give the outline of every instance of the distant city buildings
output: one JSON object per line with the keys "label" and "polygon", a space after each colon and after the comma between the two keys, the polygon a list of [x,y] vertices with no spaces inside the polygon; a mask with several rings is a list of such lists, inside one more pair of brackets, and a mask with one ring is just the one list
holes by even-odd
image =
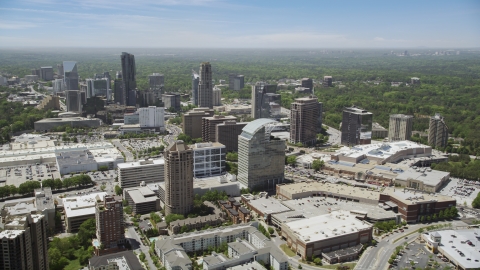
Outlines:
{"label": "distant city buildings", "polygon": [[333,83],[333,81],[332,76],[324,76],[323,83],[322,82],[323,87],[331,87]]}
{"label": "distant city buildings", "polygon": [[169,146],[171,147],[164,152],[165,162],[165,215],[174,214],[179,214],[186,215],[192,211],[193,207],[194,194],[193,187],[193,151],[184,142],[179,140]]}
{"label": "distant city buildings", "polygon": [[420,78],[416,77],[412,77],[411,80],[411,84],[415,85],[416,84],[420,84]]}
{"label": "distant city buildings", "polygon": [[285,154],[286,144],[284,140],[272,139],[270,135],[276,121],[263,118],[252,121],[245,126],[238,140],[238,181],[243,185],[251,189],[266,190],[270,190],[275,188],[276,184],[283,183],[284,179]]}
{"label": "distant city buildings", "polygon": [[[125,94],[123,82],[121,79],[115,79],[114,84],[114,102],[121,105],[125,105]],[[118,76],[118,73],[117,74]]]}
{"label": "distant city buildings", "polygon": [[229,74],[229,89],[232,90],[238,91],[244,88],[244,75]]}
{"label": "distant city buildings", "polygon": [[271,118],[274,114],[272,111],[272,105],[278,104],[282,101],[280,95],[275,93],[276,89],[276,85],[269,85],[263,82],[258,82],[254,85],[252,85],[252,98],[251,117],[255,119],[264,118]]}
{"label": "distant city buildings", "polygon": [[212,105],[215,106],[220,106],[221,104],[221,89],[215,86],[213,89],[212,96]]}
{"label": "distant city buildings", "polygon": [[41,67],[40,70],[40,77],[42,80],[49,81],[53,80],[53,76],[54,74],[52,66],[48,66],[44,67]]}
{"label": "distant city buildings", "polygon": [[214,110],[207,108],[195,108],[182,115],[183,121],[182,120],[183,127],[183,133],[193,138],[202,138],[202,117],[210,117],[214,115]]}
{"label": "distant city buildings", "polygon": [[317,139],[317,133],[321,131],[322,123],[322,103],[318,103],[318,98],[311,96],[312,97],[298,98],[291,104],[290,115],[290,143],[301,143],[305,145],[310,145],[315,143]]}
{"label": "distant city buildings", "polygon": [[81,113],[83,104],[82,97],[82,92],[78,90],[69,90],[65,91],[67,111],[72,112],[76,112]]}
{"label": "distant city buildings", "polygon": [[66,90],[79,90],[79,77],[77,69],[77,62],[73,61],[64,61],[63,64],[63,72],[64,70],[63,77],[65,89]]}
{"label": "distant city buildings", "polygon": [[135,60],[134,55],[124,52],[122,52],[121,59],[122,72],[123,90],[123,103],[119,103],[122,105],[131,106],[136,106],[136,71]]}
{"label": "distant city buildings", "polygon": [[412,134],[413,120],[413,116],[409,115],[397,114],[393,114],[395,115],[390,115],[388,137],[389,141],[397,141],[410,140]]}
{"label": "distant city buildings", "polygon": [[372,113],[360,108],[354,106],[344,108],[343,113],[342,119],[341,134],[341,144],[349,146],[367,144],[371,144],[372,128]]}
{"label": "distant city buildings", "polygon": [[428,144],[434,147],[443,147],[447,146],[448,138],[448,127],[445,122],[443,117],[440,113],[436,113],[435,115],[430,118],[429,126],[428,139]]}
{"label": "distant city buildings", "polygon": [[154,73],[148,76],[149,82],[149,90],[153,91],[155,93],[156,97],[156,98],[160,98],[161,95],[163,90],[164,84],[164,75],[159,73]]}
{"label": "distant city buildings", "polygon": [[199,75],[198,96],[198,106],[200,107],[213,108],[213,94],[212,77],[212,73],[211,64],[208,62],[203,62],[200,67]]}

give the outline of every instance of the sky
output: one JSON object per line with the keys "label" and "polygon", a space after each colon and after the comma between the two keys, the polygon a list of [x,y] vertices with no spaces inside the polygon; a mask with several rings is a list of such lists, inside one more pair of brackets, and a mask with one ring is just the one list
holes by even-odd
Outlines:
{"label": "sky", "polygon": [[220,0],[0,0],[0,47],[39,47],[52,48],[56,47],[157,48],[413,48],[420,47],[443,48],[465,48],[480,47],[480,0],[437,0],[433,1],[389,0],[370,1],[366,0],[339,1],[313,0],[244,0],[240,1]]}

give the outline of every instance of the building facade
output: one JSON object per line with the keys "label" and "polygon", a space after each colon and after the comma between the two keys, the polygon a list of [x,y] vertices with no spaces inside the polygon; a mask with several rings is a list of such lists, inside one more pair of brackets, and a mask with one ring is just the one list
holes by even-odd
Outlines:
{"label": "building facade", "polygon": [[317,139],[317,133],[321,130],[322,122],[322,103],[318,103],[318,98],[311,96],[312,97],[300,98],[296,99],[291,105],[290,116],[291,121],[290,124],[290,143],[301,143],[305,145],[310,145],[315,143]]}
{"label": "building facade", "polygon": [[222,123],[217,124],[215,127],[215,137],[216,141],[224,145],[225,145],[225,152],[238,152],[238,136],[242,133],[242,129],[249,123],[245,122],[236,122],[236,120],[227,120]]}
{"label": "building facade", "polygon": [[212,94],[213,96],[212,102],[214,103],[211,105],[216,106],[220,106],[221,104],[221,89],[217,87],[215,87],[214,86]]}
{"label": "building facade", "polygon": [[139,119],[140,128],[151,128],[156,130],[163,131],[165,128],[164,115],[164,108],[162,107],[149,106],[149,107],[140,108],[138,109]]}
{"label": "building facade", "polygon": [[341,144],[349,146],[367,144],[371,144],[372,128],[372,113],[357,107],[353,106],[354,107],[346,107],[343,111],[341,131]]}
{"label": "building facade", "polygon": [[212,73],[211,64],[208,62],[203,62],[200,67],[199,75],[198,96],[198,106],[200,107],[213,108],[213,92],[212,77]]}
{"label": "building facade", "polygon": [[215,116],[209,117],[203,117],[201,121],[202,121],[202,135],[201,137],[203,142],[216,142],[216,125],[224,122],[228,120],[235,120],[236,122],[236,117],[232,116],[213,115]]}
{"label": "building facade", "polygon": [[313,80],[310,78],[303,78],[301,81],[301,86],[305,88],[308,88],[310,93],[313,93]]}
{"label": "building facade", "polygon": [[158,159],[154,160],[150,159],[151,160],[142,160],[135,162],[130,162],[122,163],[117,165],[118,171],[118,180],[120,187],[124,188],[129,187],[138,187],[143,181],[145,184],[159,182],[164,182],[164,165],[165,163],[163,159]]}
{"label": "building facade", "polygon": [[149,82],[149,90],[154,92],[157,99],[160,98],[161,95],[163,90],[164,84],[164,75],[159,73],[154,73],[148,76]]}
{"label": "building facade", "polygon": [[280,95],[275,93],[273,89],[276,91],[276,85],[269,85],[263,82],[258,82],[254,85],[252,85],[252,98],[251,117],[255,119],[264,118],[269,118],[273,115],[271,106],[273,102],[274,103],[278,104],[282,101]]}
{"label": "building facade", "polygon": [[198,73],[196,73],[193,69],[192,72],[192,104],[198,106],[198,93],[199,81],[199,77]]}
{"label": "building facade", "polygon": [[388,137],[389,141],[395,141],[410,140],[412,134],[413,120],[413,115],[395,114],[394,115],[390,115]]}
{"label": "building facade", "polygon": [[46,81],[50,81],[53,80],[53,74],[54,76],[53,67],[51,66],[47,66],[45,67],[41,67],[40,70],[41,79]]}
{"label": "building facade", "polygon": [[244,75],[229,74],[229,89],[232,90],[238,91],[244,88]]}
{"label": "building facade", "polygon": [[83,104],[82,100],[81,91],[77,90],[68,90],[66,91],[65,91],[67,111],[72,112],[76,112],[81,113],[82,111]]}
{"label": "building facade", "polygon": [[77,69],[77,62],[73,61],[64,61],[63,64],[63,75],[65,90],[79,90],[79,77]]}
{"label": "building facade", "polygon": [[193,166],[193,171],[194,177],[199,178],[205,177],[218,176],[226,173],[225,163],[226,159],[226,153],[225,146],[221,144],[216,142],[212,143],[198,143],[194,144],[192,148],[193,152],[193,157],[194,161]]}
{"label": "building facade", "polygon": [[181,109],[181,98],[180,93],[167,93],[162,95],[162,100],[164,104],[165,109],[169,109],[172,108],[176,111],[180,111]]}
{"label": "building facade", "polygon": [[271,138],[270,134],[276,121],[262,118],[248,123],[244,128],[238,140],[238,181],[245,186],[251,189],[270,190],[275,188],[276,184],[283,183],[284,179],[285,152],[286,146],[285,141]]}
{"label": "building facade", "polygon": [[194,191],[193,190],[193,151],[182,141],[177,141],[164,153],[165,161],[165,215],[174,214],[180,214],[187,215],[193,208]]}
{"label": "building facade", "polygon": [[125,103],[121,103],[121,105],[134,106],[137,104],[135,98],[132,98],[132,91],[135,91],[136,87],[136,71],[135,60],[134,55],[124,52],[122,52],[121,59],[122,72],[123,92],[123,96],[125,99]]}
{"label": "building facade", "polygon": [[202,117],[212,117],[214,114],[214,110],[207,108],[195,108],[189,111],[182,116],[183,133],[193,138],[202,138]]}
{"label": "building facade", "polygon": [[437,113],[432,117],[430,119],[429,127],[428,140],[428,144],[434,147],[444,147],[447,145],[448,139],[448,127],[445,122],[443,117],[438,113]]}
{"label": "building facade", "polygon": [[333,81],[332,76],[324,76],[323,83],[322,82],[323,87],[331,87],[333,85]]}
{"label": "building facade", "polygon": [[104,247],[105,249],[114,248],[125,244],[124,222],[123,211],[123,207],[121,202],[116,200],[111,196],[106,195],[103,201],[97,202],[95,210],[96,230],[96,234],[97,238]]}

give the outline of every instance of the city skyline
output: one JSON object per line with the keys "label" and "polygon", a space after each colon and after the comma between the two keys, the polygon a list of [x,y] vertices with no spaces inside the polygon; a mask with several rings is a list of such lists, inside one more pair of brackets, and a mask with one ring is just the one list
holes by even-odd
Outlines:
{"label": "city skyline", "polygon": [[371,1],[367,3],[351,1],[303,1],[299,3],[287,1],[249,1],[193,0],[178,1],[174,0],[153,1],[145,0],[138,2],[102,0],[96,1],[72,1],[65,3],[55,0],[25,0],[0,4],[0,47],[77,47],[200,48],[387,48],[444,47],[463,48],[480,46],[480,1],[424,1],[420,2],[410,1]]}

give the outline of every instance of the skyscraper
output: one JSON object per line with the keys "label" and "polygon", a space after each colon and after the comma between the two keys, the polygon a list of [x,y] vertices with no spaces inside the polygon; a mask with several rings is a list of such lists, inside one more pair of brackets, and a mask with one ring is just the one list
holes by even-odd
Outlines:
{"label": "skyscraper", "polygon": [[428,144],[434,147],[444,147],[447,145],[448,139],[448,127],[445,122],[443,117],[438,113],[435,114],[435,115],[430,118],[429,128],[428,139]]}
{"label": "skyscraper", "polygon": [[215,86],[213,89],[212,94],[212,105],[215,106],[220,106],[221,104],[221,89]]}
{"label": "skyscraper", "polygon": [[136,71],[135,60],[134,55],[124,52],[122,52],[121,59],[122,72],[123,88],[123,95],[125,98],[125,103],[120,105],[136,106],[136,98],[135,100],[136,95],[131,94],[132,91],[135,91],[136,87]]}
{"label": "skyscraper", "polygon": [[214,115],[214,110],[206,108],[195,108],[182,115],[183,133],[193,138],[202,138],[202,117],[210,117]]}
{"label": "skyscraper", "polygon": [[199,75],[198,96],[198,106],[200,107],[213,108],[213,98],[212,73],[211,66],[209,62],[203,62],[200,67]]}
{"label": "skyscraper", "polygon": [[98,239],[105,249],[116,248],[124,244],[125,242],[125,237],[123,217],[123,209],[121,201],[116,201],[113,196],[105,195],[104,200],[97,200],[95,208],[96,232],[97,239]]}
{"label": "skyscraper", "polygon": [[53,80],[53,70],[52,66],[47,66],[45,67],[41,67],[40,70],[40,76],[42,80],[49,81]]}
{"label": "skyscraper", "polygon": [[313,93],[313,80],[310,78],[303,78],[301,81],[301,86],[305,88],[308,88],[310,93]]}
{"label": "skyscraper", "polygon": [[268,118],[272,117],[271,109],[270,105],[272,101],[273,102],[280,103],[280,94],[275,94],[274,89],[276,90],[276,85],[269,85],[264,82],[258,82],[254,85],[252,85],[252,100],[251,114],[252,118],[256,119],[263,118]]}
{"label": "skyscraper", "polygon": [[64,71],[63,64],[57,64],[57,69],[58,75],[59,77],[57,78],[63,78],[64,74]]}
{"label": "skyscraper", "polygon": [[310,96],[312,97],[297,98],[291,105],[290,116],[291,114],[290,131],[290,143],[301,143],[305,145],[309,145],[315,143],[317,139],[317,133],[321,128],[322,121],[321,120],[322,108],[322,104],[318,102],[317,97]]}
{"label": "skyscraper", "polygon": [[276,121],[274,120],[262,118],[248,123],[243,129],[241,135],[238,136],[238,181],[245,186],[251,189],[262,190],[273,190],[277,184],[284,182],[285,149],[286,145],[285,140],[272,139],[270,135]]}
{"label": "skyscraper", "polygon": [[371,144],[372,125],[372,121],[373,115],[369,112],[360,108],[354,106],[352,107],[346,107],[343,111],[341,131],[341,144],[349,146],[365,144]]}
{"label": "skyscraper", "polygon": [[90,98],[95,96],[95,92],[94,81],[93,79],[86,79],[86,84],[87,88],[86,95],[87,98]]}
{"label": "skyscraper", "polygon": [[4,231],[0,232],[0,269],[6,269],[15,270],[28,269],[43,270],[49,269],[47,250],[47,223],[44,215],[32,214],[24,214],[26,215],[8,216],[4,218]]}
{"label": "skyscraper", "polygon": [[125,105],[126,103],[125,98],[125,94],[123,82],[121,79],[115,79],[114,84],[114,102],[119,104],[121,105]]}
{"label": "skyscraper", "polygon": [[238,91],[244,88],[244,75],[229,74],[229,89]]}
{"label": "skyscraper", "polygon": [[163,90],[164,84],[164,75],[159,73],[154,73],[148,76],[149,80],[149,90],[154,92],[157,99],[160,98]]}
{"label": "skyscraper", "polygon": [[82,106],[83,105],[82,98],[82,92],[78,90],[66,90],[65,93],[66,99],[66,103],[67,111],[76,112],[82,113]]}
{"label": "skyscraper", "polygon": [[64,81],[61,79],[56,79],[52,82],[53,92],[55,93],[64,91]]}
{"label": "skyscraper", "polygon": [[392,114],[394,115],[390,115],[389,126],[388,137],[389,141],[393,141],[410,140],[412,133],[413,120],[413,116],[409,115],[399,114]]}
{"label": "skyscraper", "polygon": [[198,94],[199,80],[199,76],[193,69],[192,71],[192,101],[193,105],[198,105]]}
{"label": "skyscraper", "polygon": [[65,61],[63,62],[64,80],[65,90],[79,90],[79,78],[77,68],[77,62],[73,61]]}
{"label": "skyscraper", "polygon": [[184,142],[179,140],[172,144],[171,144],[169,149],[165,151],[164,155],[165,159],[165,209],[165,215],[174,214],[178,214],[187,215],[193,208],[194,191],[193,190],[193,152]]}
{"label": "skyscraper", "polygon": [[333,83],[333,81],[332,76],[324,76],[323,83],[322,82],[323,87],[331,87]]}

